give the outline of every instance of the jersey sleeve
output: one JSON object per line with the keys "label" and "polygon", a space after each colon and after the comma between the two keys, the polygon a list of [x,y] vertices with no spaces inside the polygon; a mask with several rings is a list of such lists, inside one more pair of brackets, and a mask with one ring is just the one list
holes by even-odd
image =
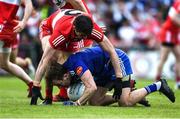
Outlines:
{"label": "jersey sleeve", "polygon": [[96,41],[96,42],[100,42],[103,41],[104,35],[102,29],[95,23],[92,25],[94,26],[91,34],[88,38],[88,39],[92,39]]}
{"label": "jersey sleeve", "polygon": [[85,71],[89,70],[88,69],[86,65],[81,61],[77,62],[73,67],[73,69],[76,75],[78,75],[80,78],[85,72]]}
{"label": "jersey sleeve", "polygon": [[74,75],[78,75],[76,76],[81,77],[84,73],[84,72],[88,70],[88,68],[84,62],[79,58],[73,55],[72,57],[72,54],[64,64],[64,67],[68,69],[68,70],[71,74],[73,76]]}
{"label": "jersey sleeve", "polygon": [[61,47],[64,43],[65,45],[66,39],[64,36],[64,35],[61,34],[58,30],[54,30],[54,31],[49,40],[49,42],[52,48],[56,49],[60,49],[58,48]]}
{"label": "jersey sleeve", "polygon": [[49,35],[53,34],[52,33],[52,29],[50,23],[49,24],[48,19],[49,18],[45,19],[40,23],[40,28],[39,26],[40,34],[39,32],[40,36],[39,34],[40,39],[41,39],[46,36]]}

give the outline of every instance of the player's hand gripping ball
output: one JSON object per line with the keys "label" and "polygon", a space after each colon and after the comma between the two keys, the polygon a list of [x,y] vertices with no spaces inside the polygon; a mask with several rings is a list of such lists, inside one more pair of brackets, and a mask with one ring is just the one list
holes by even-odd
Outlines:
{"label": "player's hand gripping ball", "polygon": [[77,100],[83,95],[85,88],[84,84],[81,82],[77,83],[75,83],[70,86],[67,90],[67,92],[68,96],[71,101],[76,101]]}

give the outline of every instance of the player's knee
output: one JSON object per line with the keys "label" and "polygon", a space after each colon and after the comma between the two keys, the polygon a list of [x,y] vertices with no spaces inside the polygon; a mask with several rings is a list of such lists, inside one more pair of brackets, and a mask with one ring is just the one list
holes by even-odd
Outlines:
{"label": "player's knee", "polygon": [[120,98],[122,99],[118,102],[119,106],[129,107],[134,105],[131,100],[130,98],[122,98],[124,99]]}
{"label": "player's knee", "polygon": [[5,70],[8,70],[8,63],[6,62],[1,62],[0,65],[1,68]]}
{"label": "player's knee", "polygon": [[101,105],[99,101],[95,100],[90,100],[89,103],[89,105],[94,106],[100,106]]}

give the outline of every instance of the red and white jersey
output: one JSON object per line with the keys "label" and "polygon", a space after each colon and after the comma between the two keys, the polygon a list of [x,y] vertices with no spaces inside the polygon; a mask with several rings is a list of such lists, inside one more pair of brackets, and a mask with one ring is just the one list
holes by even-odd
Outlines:
{"label": "red and white jersey", "polygon": [[[84,47],[88,47],[92,45],[93,43],[94,42],[90,39],[86,39],[84,42]],[[74,9],[74,8],[71,4],[66,2],[65,6],[64,6],[60,9]],[[91,15],[91,13],[84,0],[81,0],[89,15]]]}
{"label": "red and white jersey", "polygon": [[172,30],[173,31],[177,31],[179,29],[178,25],[174,23],[170,16],[172,16],[170,15],[176,13],[180,15],[180,0],[176,0],[172,7],[171,7],[169,11],[168,16],[164,24],[163,23],[163,28],[166,29]]}
{"label": "red and white jersey", "polygon": [[18,24],[14,21],[16,18],[16,14],[21,3],[21,0],[0,0],[0,9],[1,13],[0,18],[0,40],[4,41],[4,47],[10,47],[11,45],[11,41],[16,38],[16,33],[13,32],[13,28]]}
{"label": "red and white jersey", "polygon": [[178,36],[180,29],[180,28],[176,23],[175,24],[171,18],[171,15],[175,13],[180,15],[180,0],[176,0],[171,8],[170,8],[168,16],[166,20],[161,29],[159,36],[159,40],[162,42],[177,44],[179,44],[180,40]]}
{"label": "red and white jersey", "polygon": [[[55,49],[71,52],[74,52],[79,50],[80,48],[85,47],[83,43],[87,40],[82,40],[78,42],[75,42],[74,40],[75,36],[73,28],[73,21],[76,16],[80,14],[82,14],[86,15],[90,17],[89,15],[78,10],[68,9],[65,10],[59,10],[57,11],[48,18],[44,20],[41,24],[40,29],[40,38],[41,38],[47,35],[51,35],[49,41],[52,47]],[[93,30],[91,35],[86,38],[88,39],[92,39],[96,41],[96,42],[100,42],[103,40],[103,36],[104,36],[101,29],[99,28],[97,24],[93,22]]]}
{"label": "red and white jersey", "polygon": [[[47,27],[43,26],[44,27],[41,32],[40,33],[40,38],[41,40],[44,36],[51,35],[52,34],[52,30],[51,25],[45,26]],[[84,40],[83,44],[82,42],[80,43],[81,45],[79,46],[88,47],[92,46],[93,42],[91,39],[87,39],[85,40]],[[71,4],[66,2],[65,6],[64,6],[60,9],[74,9],[74,8]],[[86,9],[89,14],[90,15],[91,15],[90,11],[86,4],[84,0],[81,0]],[[46,19],[43,21],[42,22],[46,22]],[[40,24],[40,28],[41,30],[41,26]],[[40,23],[42,24],[44,23]]]}

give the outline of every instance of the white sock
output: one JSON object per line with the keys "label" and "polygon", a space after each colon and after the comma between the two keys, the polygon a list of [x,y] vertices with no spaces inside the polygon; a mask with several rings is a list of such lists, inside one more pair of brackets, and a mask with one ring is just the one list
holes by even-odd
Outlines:
{"label": "white sock", "polygon": [[153,84],[157,85],[156,86],[158,91],[161,87],[161,82],[159,81]]}

